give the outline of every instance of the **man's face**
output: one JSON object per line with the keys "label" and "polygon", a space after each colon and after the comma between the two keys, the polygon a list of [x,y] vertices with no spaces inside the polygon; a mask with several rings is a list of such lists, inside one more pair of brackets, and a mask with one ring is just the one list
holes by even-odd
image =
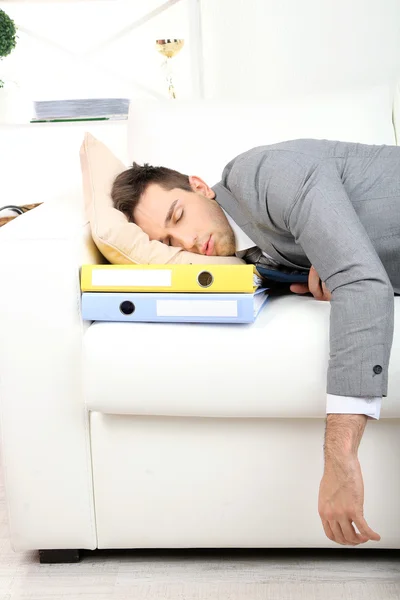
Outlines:
{"label": "man's face", "polygon": [[210,256],[231,256],[235,254],[235,237],[223,211],[216,201],[214,192],[199,177],[189,177],[193,191],[191,192],[177,188],[167,191],[157,184],[148,185],[133,213],[134,222],[153,240],[158,240],[169,245],[182,248],[187,251]]}

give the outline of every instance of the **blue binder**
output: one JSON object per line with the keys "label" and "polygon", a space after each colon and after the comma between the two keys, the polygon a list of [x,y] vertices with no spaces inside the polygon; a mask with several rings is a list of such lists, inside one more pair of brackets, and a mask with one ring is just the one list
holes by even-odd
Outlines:
{"label": "blue binder", "polygon": [[83,319],[92,321],[153,322],[232,323],[253,323],[268,298],[268,290],[261,288],[253,294],[224,294],[166,293],[130,293],[108,292],[83,292],[82,297],[82,313]]}

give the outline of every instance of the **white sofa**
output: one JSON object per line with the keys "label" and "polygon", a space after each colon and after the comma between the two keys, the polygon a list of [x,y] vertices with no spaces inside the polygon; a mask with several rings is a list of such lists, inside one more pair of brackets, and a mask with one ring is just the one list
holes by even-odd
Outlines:
{"label": "white sofa", "polygon": [[[181,324],[83,323],[80,312],[79,268],[83,263],[103,261],[91,239],[89,225],[83,215],[81,181],[66,170],[64,181],[75,190],[73,196],[44,204],[0,229],[0,379],[1,447],[12,545],[17,550],[72,550],[65,554],[40,553],[43,561],[77,559],[79,549],[114,548],[194,548],[207,547],[342,548],[325,537],[317,508],[318,490],[323,471],[323,448],[326,408],[326,374],[329,356],[329,303],[302,296],[290,295],[272,298],[256,323],[250,326]],[[392,115],[393,90],[382,87],[265,105],[205,103],[132,103],[129,125],[129,159],[164,164],[200,176],[212,184],[216,182],[226,161],[251,146],[299,137],[321,137],[368,143],[396,144]],[[362,545],[357,548],[400,548],[400,297],[395,299],[395,331],[389,371],[389,396],[384,398],[380,421],[369,421],[359,451],[365,486],[365,517],[372,528],[381,534],[381,542]],[[40,155],[31,157],[41,174],[40,183],[46,188],[46,163]],[[75,144],[74,157],[78,162],[79,144]]]}

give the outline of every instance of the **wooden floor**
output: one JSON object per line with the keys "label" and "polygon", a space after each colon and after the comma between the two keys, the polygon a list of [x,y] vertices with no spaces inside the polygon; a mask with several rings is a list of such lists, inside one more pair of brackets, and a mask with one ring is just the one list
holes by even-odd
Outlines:
{"label": "wooden floor", "polygon": [[303,551],[285,550],[189,551],[102,551],[85,553],[80,563],[68,565],[39,565],[36,552],[14,553],[9,545],[3,486],[0,479],[0,600],[156,600],[400,600],[400,551],[386,551],[350,549]]}

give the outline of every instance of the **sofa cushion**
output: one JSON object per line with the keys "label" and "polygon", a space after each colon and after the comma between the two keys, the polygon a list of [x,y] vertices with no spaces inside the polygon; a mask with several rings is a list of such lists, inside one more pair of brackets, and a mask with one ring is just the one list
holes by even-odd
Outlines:
{"label": "sofa cushion", "polygon": [[[255,323],[250,325],[147,323],[93,323],[84,334],[84,379],[86,403],[90,410],[113,414],[218,417],[321,418],[326,415],[326,378],[329,356],[329,328],[330,304],[310,297],[288,295],[279,297],[271,297]],[[389,373],[389,392],[382,405],[382,417],[400,417],[398,394],[400,387],[400,297],[395,299],[396,323]]]}
{"label": "sofa cushion", "polygon": [[396,86],[394,91],[393,110],[393,123],[397,145],[400,145],[400,82],[398,82]]}
{"label": "sofa cushion", "polygon": [[329,139],[372,144],[396,144],[392,119],[393,90],[391,86],[379,86],[366,89],[358,89],[282,99],[274,102],[266,102],[178,101],[168,101],[136,100],[131,102],[128,126],[128,159],[173,168],[188,174],[201,176],[210,186],[219,181],[224,167],[236,155],[253,147],[271,144],[286,140],[305,138]]}
{"label": "sofa cushion", "polygon": [[102,254],[112,264],[128,264],[132,263],[141,264],[193,263],[204,264],[240,264],[244,262],[235,257],[209,257],[185,251],[179,248],[168,246],[158,241],[150,241],[148,236],[135,224],[130,222],[122,212],[114,208],[110,193],[114,179],[126,167],[105,145],[90,134],[86,133],[80,151],[85,207],[86,215],[90,223],[93,240]]}

